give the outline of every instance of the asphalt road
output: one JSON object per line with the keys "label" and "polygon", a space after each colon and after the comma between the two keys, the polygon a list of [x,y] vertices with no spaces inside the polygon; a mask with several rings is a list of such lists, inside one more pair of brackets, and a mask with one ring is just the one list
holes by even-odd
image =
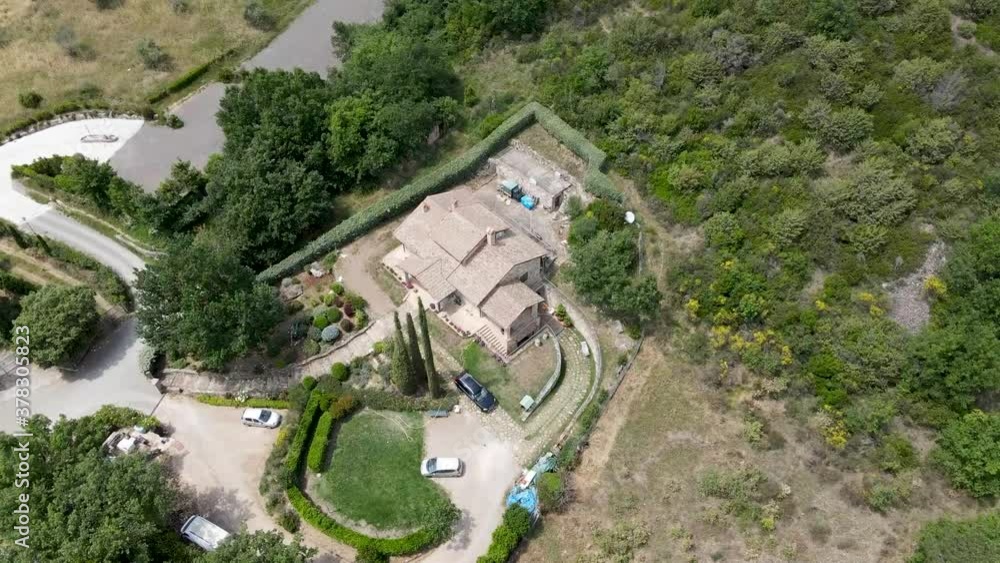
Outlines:
{"label": "asphalt road", "polygon": [[[148,123],[144,124],[140,130],[110,161],[121,176],[139,185],[152,194],[169,175],[173,163],[184,159],[201,168],[206,164],[210,155],[222,151],[224,136],[215,118],[225,87],[218,83],[212,83],[182,101],[172,109],[186,124],[177,130]],[[308,8],[279,36],[255,56],[244,63],[243,68],[287,69],[300,68],[326,75],[329,68],[337,63],[331,48],[332,24],[337,21],[352,22],[371,22],[379,19],[383,9],[383,0],[318,0]]]}

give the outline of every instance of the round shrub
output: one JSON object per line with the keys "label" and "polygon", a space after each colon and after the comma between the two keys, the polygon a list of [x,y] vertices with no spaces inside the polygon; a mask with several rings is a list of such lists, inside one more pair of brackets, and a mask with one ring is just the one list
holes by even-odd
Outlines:
{"label": "round shrub", "polygon": [[348,333],[353,331],[355,327],[352,321],[348,318],[344,318],[340,323],[340,327],[343,331]]}
{"label": "round shrub", "polygon": [[360,329],[364,327],[368,324],[368,317],[366,313],[362,310],[357,313],[355,320],[356,327]]}
{"label": "round shrub", "polygon": [[346,302],[343,307],[343,311],[346,316],[354,318],[355,313],[355,309],[354,305],[350,302]]}
{"label": "round shrub", "polygon": [[340,310],[335,308],[331,308],[326,312],[325,316],[330,325],[339,322],[343,316]]}
{"label": "round shrub", "polygon": [[337,362],[332,365],[330,370],[331,376],[338,380],[342,382],[347,381],[350,375],[350,370],[348,366],[341,362]]}
{"label": "round shrub", "polygon": [[262,3],[256,0],[252,0],[246,4],[244,11],[244,18],[249,25],[254,28],[259,30],[266,31],[273,29],[275,22],[274,18],[267,10]]}
{"label": "round shrub", "polygon": [[318,315],[313,318],[312,322],[314,327],[322,330],[328,327],[330,323],[325,314],[323,315]]}
{"label": "round shrub", "polygon": [[303,346],[303,353],[308,357],[314,356],[320,352],[320,347],[319,343],[313,340],[306,340]]}
{"label": "round shrub", "polygon": [[314,326],[310,326],[307,332],[307,336],[310,340],[315,341],[321,341],[321,329]]}
{"label": "round shrub", "polygon": [[332,305],[335,295],[330,293],[329,293],[322,295],[322,300],[324,304],[328,305]]}
{"label": "round shrub", "polygon": [[335,295],[332,300],[332,304],[337,307],[341,307],[344,305],[344,301],[342,297],[339,295]]}
{"label": "round shrub", "polygon": [[335,325],[330,325],[323,329],[321,335],[321,339],[325,342],[332,342],[338,339],[341,334],[341,330]]}
{"label": "round shrub", "polygon": [[41,95],[34,91],[29,91],[18,94],[18,100],[21,106],[28,109],[35,109],[39,107],[43,100]]}
{"label": "round shrub", "polygon": [[300,517],[293,509],[289,508],[281,513],[277,518],[277,521],[280,526],[289,532],[294,533],[298,531],[300,526]]}
{"label": "round shrub", "polygon": [[332,290],[335,295],[341,296],[345,293],[345,289],[343,285],[339,283],[334,283],[331,287],[331,292]]}
{"label": "round shrub", "polygon": [[315,377],[311,376],[305,376],[302,381],[302,386],[308,391],[310,391],[316,387],[317,381]]}

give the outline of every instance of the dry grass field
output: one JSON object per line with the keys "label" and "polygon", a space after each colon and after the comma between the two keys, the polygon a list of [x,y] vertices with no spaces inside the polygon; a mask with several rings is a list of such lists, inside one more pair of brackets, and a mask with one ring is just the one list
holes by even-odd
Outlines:
{"label": "dry grass field", "polygon": [[[3,0],[0,4],[0,92],[0,128],[33,112],[18,103],[19,93],[35,91],[44,98],[42,109],[79,96],[81,91],[100,92],[106,100],[113,102],[140,102],[153,91],[192,68],[234,48],[251,52],[264,44],[272,35],[249,27],[243,17],[245,0],[187,0],[187,10],[179,13],[173,9],[175,0],[122,0],[119,6],[101,11],[91,0]],[[137,45],[146,38],[155,41],[169,57],[170,64],[167,70],[146,70],[139,56]],[[265,4],[276,18],[283,21],[309,3],[304,0],[265,0]],[[68,52],[67,45],[82,45],[82,53],[74,58]]]}

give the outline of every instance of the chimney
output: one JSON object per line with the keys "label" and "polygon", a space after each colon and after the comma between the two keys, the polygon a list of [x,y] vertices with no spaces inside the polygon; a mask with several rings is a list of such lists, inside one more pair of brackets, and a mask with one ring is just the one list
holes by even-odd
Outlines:
{"label": "chimney", "polygon": [[491,246],[495,245],[495,237],[496,233],[492,227],[487,228],[486,235],[487,245]]}

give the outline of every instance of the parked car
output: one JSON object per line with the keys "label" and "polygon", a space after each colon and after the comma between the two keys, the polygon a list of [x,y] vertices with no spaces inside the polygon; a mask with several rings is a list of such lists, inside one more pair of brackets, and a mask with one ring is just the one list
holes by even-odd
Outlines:
{"label": "parked car", "polygon": [[243,411],[241,418],[242,423],[247,426],[253,426],[269,428],[275,428],[280,425],[282,418],[280,414],[267,409],[250,408]]}
{"label": "parked car", "polygon": [[464,372],[453,380],[459,390],[465,394],[485,413],[491,412],[496,406],[496,400],[493,394],[478,382],[469,372]]}
{"label": "parked car", "polygon": [[231,535],[228,532],[201,516],[193,515],[185,522],[181,529],[181,535],[196,545],[207,551],[214,551],[226,539]]}
{"label": "parked car", "polygon": [[424,459],[421,463],[421,474],[426,477],[461,477],[464,473],[465,468],[464,463],[459,458],[439,457]]}

